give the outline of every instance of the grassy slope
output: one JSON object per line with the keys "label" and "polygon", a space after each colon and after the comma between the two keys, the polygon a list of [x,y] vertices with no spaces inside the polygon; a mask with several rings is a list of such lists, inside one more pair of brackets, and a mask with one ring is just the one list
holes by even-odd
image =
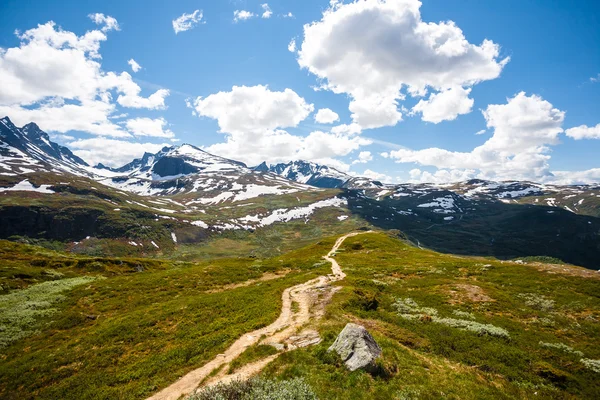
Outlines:
{"label": "grassy slope", "polygon": [[[600,359],[597,342],[600,337],[600,280],[546,273],[529,266],[480,258],[467,258],[445,255],[408,246],[383,234],[369,234],[348,239],[337,257],[348,276],[341,284],[343,288],[328,309],[327,317],[320,329],[325,341],[316,347],[286,353],[267,368],[266,375],[286,378],[304,376],[321,397],[326,399],[455,398],[467,399],[502,398],[596,398],[600,392],[597,374],[580,363],[581,358]],[[349,374],[338,359],[325,351],[348,321],[366,325],[383,349],[379,373],[371,374],[360,371]],[[473,314],[475,321],[506,329],[510,334],[510,340],[465,331],[432,322],[402,319],[392,305],[396,298],[411,298],[421,306],[435,308],[441,317],[459,318],[452,312],[461,311]],[[475,286],[493,301],[477,302],[469,299],[466,288],[473,290]],[[583,357],[575,353],[540,345],[540,341],[548,343],[562,343],[584,353]]]}
{"label": "grassy slope", "polygon": [[[305,377],[322,399],[439,398],[443,394],[451,398],[535,398],[534,392],[545,398],[592,398],[600,392],[596,374],[581,363],[580,358],[600,359],[598,348],[600,310],[600,280],[540,272],[532,266],[479,258],[457,257],[414,248],[384,234],[369,234],[348,239],[336,257],[348,275],[319,328],[325,341],[317,346],[286,353],[266,369],[265,375],[281,378]],[[52,305],[57,312],[40,320],[36,328],[40,332],[0,350],[0,397],[9,399],[102,398],[142,399],[220,353],[240,334],[272,322],[278,315],[282,289],[327,271],[327,265],[316,265],[333,244],[334,237],[304,248],[272,259],[241,258],[194,262],[177,262],[166,260],[91,258],[61,254],[36,247],[0,242],[4,264],[0,269],[3,288],[31,288],[45,280],[101,275],[105,277],[67,292],[64,299]],[[367,326],[384,350],[377,373],[347,372],[338,358],[325,351],[342,328],[350,320]],[[435,308],[441,317],[456,317],[454,311],[470,312],[478,323],[492,324],[510,332],[510,340],[467,332],[439,324],[400,318],[392,305],[395,299],[409,297],[423,307]],[[218,293],[204,293],[209,289],[258,277],[263,273],[292,268],[292,272],[282,278]],[[493,301],[473,302],[465,289],[477,287]],[[566,344],[585,356],[542,345],[538,342]],[[260,356],[249,351],[239,365]]]}
{"label": "grassy slope", "polygon": [[[333,244],[330,239],[322,243],[272,259],[223,259],[210,262],[190,263],[136,259],[123,259],[123,263],[143,266],[142,273],[125,267],[121,269],[115,259],[93,259],[93,269],[78,267],[80,260],[92,260],[81,257],[62,256],[43,249],[2,242],[5,259],[15,259],[10,264],[1,266],[3,286],[33,288],[35,282],[79,275],[102,275],[107,278],[83,285],[63,294],[65,298],[54,304],[55,313],[40,320],[35,328],[40,332],[0,350],[0,397],[8,399],[87,399],[142,398],[167,385],[188,371],[202,364],[223,350],[243,333],[271,323],[279,314],[281,293],[283,289],[326,272],[326,267],[317,263]],[[238,289],[209,294],[203,292],[227,284],[258,277],[263,273],[292,268],[286,277]],[[0,309],[0,321],[4,313]]]}

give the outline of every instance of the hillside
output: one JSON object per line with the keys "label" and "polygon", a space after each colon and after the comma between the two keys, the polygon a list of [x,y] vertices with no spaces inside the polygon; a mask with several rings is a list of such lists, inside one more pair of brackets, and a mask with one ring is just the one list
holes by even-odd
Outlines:
{"label": "hillside", "polygon": [[[535,262],[503,262],[488,258],[449,256],[414,247],[385,233],[368,233],[345,239],[334,255],[346,277],[333,285],[342,289],[333,296],[321,319],[311,319],[305,327],[316,330],[322,339],[321,344],[284,352],[264,368],[263,377],[281,379],[302,378],[320,398],[380,399],[393,397],[434,398],[443,395],[458,398],[592,398],[600,390],[594,365],[600,357],[595,343],[600,334],[597,321],[600,316],[599,282],[597,273],[576,267]],[[322,262],[337,236],[275,258],[237,258],[185,263],[166,260],[93,258],[61,254],[37,247],[1,242],[4,260],[13,260],[2,267],[2,288],[20,289],[2,297],[2,325],[14,320],[11,330],[2,330],[1,397],[46,399],[65,398],[104,398],[143,399],[174,382],[177,378],[216,357],[244,333],[269,325],[278,317],[283,289],[327,273],[330,264]],[[340,361],[325,351],[347,321],[365,325],[384,349],[377,372],[348,372]],[[274,354],[260,346],[249,348],[230,369],[231,372]],[[11,310],[29,310],[34,301],[46,304],[17,317]]]}

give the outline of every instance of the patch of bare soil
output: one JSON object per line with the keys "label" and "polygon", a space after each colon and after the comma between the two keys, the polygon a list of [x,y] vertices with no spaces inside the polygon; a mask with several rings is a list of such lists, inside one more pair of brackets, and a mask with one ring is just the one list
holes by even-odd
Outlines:
{"label": "patch of bare soil", "polygon": [[451,297],[451,303],[455,304],[458,303],[462,303],[466,301],[473,302],[491,302],[495,300],[490,297],[485,293],[481,287],[475,285],[465,284],[456,284],[449,289],[449,293]]}
{"label": "patch of bare soil", "polygon": [[532,263],[528,263],[525,265],[531,266],[539,270],[552,274],[560,274],[564,275],[582,277],[592,279],[600,279],[600,271],[592,270],[581,267],[567,265],[555,264]]}

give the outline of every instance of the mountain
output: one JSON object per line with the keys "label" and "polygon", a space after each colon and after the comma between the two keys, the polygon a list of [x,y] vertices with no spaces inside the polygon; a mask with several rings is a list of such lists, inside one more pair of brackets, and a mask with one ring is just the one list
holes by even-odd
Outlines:
{"label": "mountain", "polygon": [[256,250],[278,252],[295,244],[304,237],[312,239],[361,227],[401,232],[404,237],[417,245],[448,253],[510,258],[528,256],[548,256],[595,269],[600,252],[600,186],[566,186],[546,185],[533,182],[472,180],[453,184],[385,184],[368,178],[352,177],[327,166],[301,161],[249,168],[243,163],[214,155],[188,144],[165,147],[155,154],[148,153],[119,168],[110,168],[101,164],[91,167],[65,147],[55,144],[33,123],[18,129],[5,117],[0,124],[0,238],[27,237],[77,243],[76,248],[90,246],[84,239],[88,237],[103,238],[106,252],[145,243],[135,251],[148,252],[151,248],[171,252],[178,244],[213,242],[223,235],[261,244]]}
{"label": "mountain", "polygon": [[254,168],[255,171],[272,172],[291,180],[316,187],[325,188],[342,188],[345,182],[353,177],[328,166],[300,160],[286,163],[281,163],[272,165],[268,165],[264,162]]}
{"label": "mountain", "polygon": [[309,186],[285,179],[272,173],[252,170],[243,163],[214,155],[188,144],[174,147],[165,147],[155,154],[146,153],[143,157],[135,160],[119,168],[99,169],[97,173],[105,175],[97,180],[106,185],[145,196],[186,195],[184,199],[200,204],[215,204],[229,201],[234,202],[267,194],[276,195],[313,189]]}
{"label": "mountain", "polygon": [[7,176],[12,176],[22,173],[40,171],[68,172],[78,174],[84,173],[88,165],[85,161],[75,155],[67,148],[50,141],[48,134],[43,131],[34,123],[30,123],[20,128],[16,127],[7,116],[0,120],[0,154],[2,158],[0,164],[0,173]]}

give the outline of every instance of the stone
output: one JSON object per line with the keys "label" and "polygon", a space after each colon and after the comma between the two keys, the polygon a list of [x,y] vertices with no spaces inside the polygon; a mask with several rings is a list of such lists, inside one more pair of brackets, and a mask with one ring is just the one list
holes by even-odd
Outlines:
{"label": "stone", "polygon": [[354,371],[361,368],[368,368],[373,366],[375,359],[380,356],[382,350],[367,330],[362,326],[352,323],[348,323],[338,336],[328,351],[336,351],[340,356],[349,370]]}

